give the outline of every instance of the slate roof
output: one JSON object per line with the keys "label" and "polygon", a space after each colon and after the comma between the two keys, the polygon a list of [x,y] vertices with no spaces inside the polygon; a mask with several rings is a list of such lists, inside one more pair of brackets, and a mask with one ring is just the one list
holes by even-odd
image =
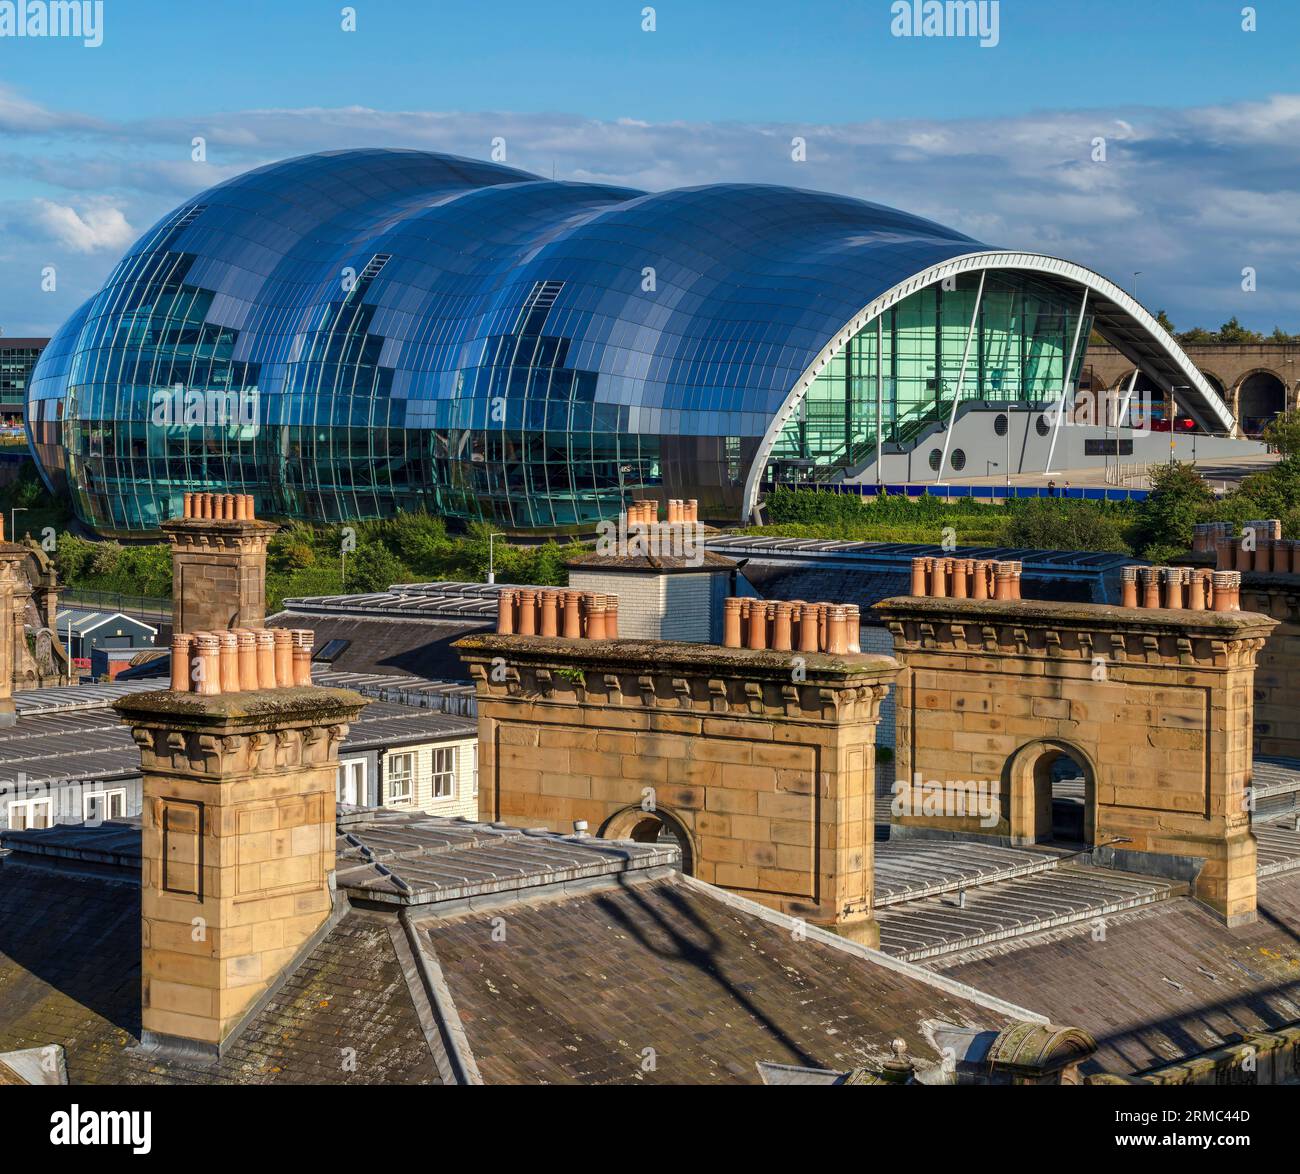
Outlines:
{"label": "slate roof", "polygon": [[[54,1044],[65,1047],[69,1082],[292,1083],[514,1083],[761,1083],[760,1062],[834,1069],[868,1067],[889,1057],[889,1041],[902,1036],[921,1069],[940,1062],[927,1025],[932,1020],[996,1031],[1025,1014],[1013,1006],[679,875],[675,846],[594,840],[399,813],[356,812],[340,819],[339,920],[213,1066],[139,1049],[140,892],[124,827],[80,830],[81,849],[101,833],[122,863],[115,876],[78,872],[85,862],[58,855],[34,855],[33,844],[72,845],[67,829],[5,837],[20,850],[0,859],[0,1054]],[[344,1048],[356,1049],[356,1069],[343,1065]]]}
{"label": "slate roof", "polygon": [[470,913],[418,922],[440,964],[479,1069],[486,1083],[677,1084],[763,1083],[758,1062],[792,1063],[830,1070],[876,1065],[888,1059],[891,1039],[903,1037],[916,1060],[934,1065],[940,1058],[922,1023],[937,1020],[998,1029],[1009,1021],[1007,1016],[926,984],[912,973],[884,969],[876,960],[812,937],[796,942],[788,925],[776,924],[718,900],[714,893],[678,878],[660,878],[546,903],[524,904],[503,911],[503,940],[493,943],[488,916]]}
{"label": "slate roof", "polygon": [[1258,921],[1231,931],[1191,899],[1167,901],[1130,913],[1106,918],[1105,940],[1095,941],[1090,923],[1027,939],[1013,939],[934,965],[941,973],[1024,1004],[1056,1021],[1079,1027],[1095,1035],[1100,1049],[1084,1070],[1135,1073],[1220,1046],[1233,1034],[1267,1030],[1300,1019],[1300,871],[1260,880]]}
{"label": "slate roof", "polygon": [[[138,1047],[140,1024],[140,890],[137,882],[34,868],[10,855],[0,866],[0,1052],[62,1045],[70,1084],[133,1083],[330,1083],[439,1083],[438,1069],[428,1047],[390,937],[388,919],[352,910],[307,958],[216,1066],[162,1056]],[[355,1068],[343,1065],[344,1048],[356,1049]]]}
{"label": "slate roof", "polygon": [[495,630],[495,605],[492,622],[477,617],[458,620],[428,620],[415,617],[390,617],[363,618],[353,615],[287,610],[267,619],[266,626],[272,628],[308,628],[314,631],[317,651],[330,640],[346,640],[351,643],[328,665],[332,671],[393,676],[404,675],[412,678],[469,681],[468,672],[451,645],[468,633]]}
{"label": "slate roof", "polygon": [[[115,683],[46,690],[16,696],[20,716],[16,725],[0,728],[0,781],[15,779],[21,773],[29,783],[53,781],[110,780],[137,777],[140,773],[139,752],[128,729],[109,705],[118,697],[159,687],[140,683],[124,686]],[[375,699],[350,725],[342,747],[351,752],[421,742],[476,737],[477,719],[469,713],[444,712],[438,709]]]}

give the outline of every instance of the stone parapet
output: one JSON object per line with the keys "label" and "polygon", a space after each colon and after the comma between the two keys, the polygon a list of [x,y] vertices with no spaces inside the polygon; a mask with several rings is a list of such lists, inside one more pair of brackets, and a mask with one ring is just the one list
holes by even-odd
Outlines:
{"label": "stone parapet", "polygon": [[[897,777],[903,781],[894,820],[900,832],[991,838],[1023,845],[1052,839],[1051,766],[1067,755],[1085,775],[1083,843],[1101,848],[1099,858],[1122,868],[1193,879],[1197,896],[1231,923],[1253,919],[1255,907],[1255,841],[1250,829],[1247,793],[1252,771],[1252,690],[1257,657],[1277,623],[1266,615],[1023,601],[982,601],[901,597],[877,604],[877,613],[892,635],[901,666],[897,702]],[[997,794],[995,820],[970,799],[986,790]]]}
{"label": "stone parapet", "polygon": [[684,841],[684,867],[703,879],[862,940],[874,942],[877,932],[871,909],[874,821],[875,738],[881,700],[898,669],[891,657],[762,651],[666,641],[595,641],[473,634],[455,644],[477,686],[480,747],[480,817],[567,832],[580,820],[610,839],[656,836],[664,826]]}
{"label": "stone parapet", "polygon": [[144,793],[142,843],[142,1025],[148,1041],[218,1053],[232,1031],[328,918],[332,908],[335,802],[338,749],[350,723],[368,702],[347,690],[296,687],[271,691],[218,694],[155,692],[122,697],[114,706],[140,746]]}

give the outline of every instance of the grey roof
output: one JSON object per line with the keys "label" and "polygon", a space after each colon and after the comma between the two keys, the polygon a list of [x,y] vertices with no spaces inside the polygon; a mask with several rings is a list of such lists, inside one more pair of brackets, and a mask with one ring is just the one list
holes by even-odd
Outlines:
{"label": "grey roof", "polygon": [[85,636],[114,621],[120,621],[145,628],[156,635],[158,628],[142,620],[119,611],[106,611],[69,607],[58,610],[56,617],[57,628],[60,633],[71,631],[74,635]]}
{"label": "grey roof", "polygon": [[495,620],[497,612],[497,595],[511,585],[456,582],[433,582],[429,583],[391,585],[387,591],[363,594],[347,594],[289,598],[284,600],[284,610],[302,615],[353,615],[366,618],[380,617],[410,619]]}
{"label": "grey roof", "polygon": [[[140,772],[139,752],[128,729],[109,705],[115,698],[159,688],[153,681],[127,685],[105,684],[35,691],[16,695],[16,700],[47,695],[30,709],[20,709],[19,721],[12,727],[0,727],[0,779],[12,779],[21,773],[29,783],[136,778]],[[342,749],[352,752],[383,749],[404,745],[476,737],[477,725],[475,717],[376,699],[350,725]]]}

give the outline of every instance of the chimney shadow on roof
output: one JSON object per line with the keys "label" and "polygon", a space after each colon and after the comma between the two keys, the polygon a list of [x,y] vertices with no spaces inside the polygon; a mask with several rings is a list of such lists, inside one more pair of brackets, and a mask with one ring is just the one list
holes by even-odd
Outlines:
{"label": "chimney shadow on roof", "polygon": [[[11,860],[5,864],[0,893],[0,955],[90,1013],[139,1040],[141,1029],[141,892],[138,885],[18,865]],[[48,1011],[37,1021],[40,1028],[51,1028],[61,1019],[71,1035],[89,1034],[79,1025],[67,1024],[67,1015]],[[0,1031],[8,1016],[0,1013]]]}
{"label": "chimney shadow on roof", "polygon": [[656,900],[671,907],[688,926],[676,925],[645,899],[638,884],[621,875],[618,879],[620,891],[641,911],[643,919],[633,919],[616,899],[598,895],[592,898],[593,904],[616,923],[646,950],[667,962],[687,965],[716,984],[719,990],[741,1007],[793,1057],[793,1061],[784,1058],[779,1062],[795,1062],[805,1066],[823,1067],[821,1060],[808,1052],[760,1008],[750,994],[728,978],[723,968],[726,961],[723,942],[708,924],[703,921],[678,886],[659,884],[654,886]]}

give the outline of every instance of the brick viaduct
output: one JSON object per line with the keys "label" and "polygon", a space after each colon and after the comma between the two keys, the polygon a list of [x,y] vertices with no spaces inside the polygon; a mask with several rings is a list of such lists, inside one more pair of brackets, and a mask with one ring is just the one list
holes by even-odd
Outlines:
{"label": "brick viaduct", "polygon": [[[1254,434],[1275,412],[1300,407],[1300,345],[1281,343],[1263,343],[1242,346],[1186,345],[1183,349],[1216,390],[1238,420],[1243,434]],[[1134,371],[1133,363],[1113,346],[1089,345],[1082,381],[1094,390],[1119,390],[1126,386]]]}

